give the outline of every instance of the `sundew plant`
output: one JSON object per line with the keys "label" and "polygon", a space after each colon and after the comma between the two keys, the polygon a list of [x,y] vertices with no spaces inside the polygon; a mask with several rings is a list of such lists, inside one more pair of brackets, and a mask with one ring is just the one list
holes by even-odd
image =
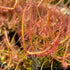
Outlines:
{"label": "sundew plant", "polygon": [[60,67],[59,63],[61,64],[61,68],[62,66],[65,70],[69,65],[70,67],[70,1],[68,0],[8,0],[0,0],[0,70],[38,70],[39,67],[41,70],[46,67],[47,70],[48,68],[48,67],[52,70],[53,70],[53,67],[57,67],[58,66]]}

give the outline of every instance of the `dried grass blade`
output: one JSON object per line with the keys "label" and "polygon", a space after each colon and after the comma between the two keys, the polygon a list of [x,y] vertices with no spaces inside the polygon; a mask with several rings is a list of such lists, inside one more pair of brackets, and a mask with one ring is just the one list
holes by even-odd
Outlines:
{"label": "dried grass blade", "polygon": [[11,51],[13,57],[14,59],[13,49],[10,43],[9,42],[7,34],[7,31],[5,29],[4,34],[5,32],[6,41],[9,47],[12,51],[12,53]]}
{"label": "dried grass blade", "polygon": [[61,41],[60,40],[60,44],[64,43],[69,37],[70,39],[70,33],[66,38]]}
{"label": "dried grass blade", "polygon": [[27,4],[23,11],[22,20],[22,35],[23,47],[26,52],[27,50],[25,43],[24,34],[24,18],[27,6]]}

